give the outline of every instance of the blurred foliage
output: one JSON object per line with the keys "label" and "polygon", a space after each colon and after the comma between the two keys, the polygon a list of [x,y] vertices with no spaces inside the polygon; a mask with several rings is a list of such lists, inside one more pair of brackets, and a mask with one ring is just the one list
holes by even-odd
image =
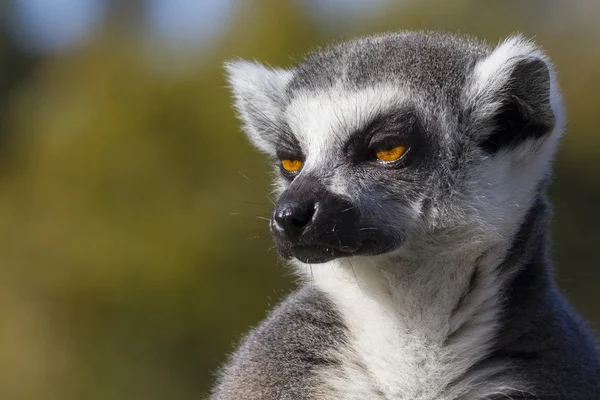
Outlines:
{"label": "blurred foliage", "polygon": [[241,2],[226,32],[205,52],[187,55],[186,65],[196,66],[169,73],[154,67],[153,59],[165,63],[157,49],[141,45],[122,17],[111,20],[88,43],[71,51],[38,59],[19,53],[4,36],[0,41],[0,133],[2,152],[0,179],[0,309],[0,399],[198,399],[208,393],[216,369],[233,346],[293,285],[293,280],[272,249],[265,218],[270,212],[268,164],[245,141],[231,109],[221,64],[232,57],[255,58],[273,65],[289,65],[308,49],[340,37],[396,29],[441,29],[468,32],[495,42],[514,31],[522,31],[545,47],[557,66],[563,84],[570,123],[556,166],[557,170],[551,192],[555,207],[554,256],[562,288],[594,326],[600,327],[599,256],[595,251],[600,225],[600,167],[596,164],[599,147],[597,102],[600,89],[600,52],[584,31],[575,28],[555,36],[552,29],[534,24],[519,1],[490,1],[484,6],[474,0],[405,2],[361,19],[318,21],[302,1],[258,0]]}

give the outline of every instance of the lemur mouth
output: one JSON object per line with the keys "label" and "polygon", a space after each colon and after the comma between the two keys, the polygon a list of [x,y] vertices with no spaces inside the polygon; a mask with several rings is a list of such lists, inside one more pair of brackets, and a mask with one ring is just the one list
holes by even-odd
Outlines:
{"label": "lemur mouth", "polygon": [[356,253],[356,249],[345,248],[338,248],[317,244],[299,244],[291,246],[290,250],[291,256],[295,257],[301,262],[309,264],[325,263],[334,259],[344,257],[348,257],[352,256]]}
{"label": "lemur mouth", "polygon": [[381,254],[392,250],[395,246],[391,244],[385,245],[381,242],[375,239],[368,239],[354,247],[345,246],[337,247],[321,244],[310,243],[306,244],[296,244],[291,246],[288,250],[287,258],[295,257],[301,262],[308,264],[315,264],[327,262],[337,258],[351,257],[360,255],[364,256]]}

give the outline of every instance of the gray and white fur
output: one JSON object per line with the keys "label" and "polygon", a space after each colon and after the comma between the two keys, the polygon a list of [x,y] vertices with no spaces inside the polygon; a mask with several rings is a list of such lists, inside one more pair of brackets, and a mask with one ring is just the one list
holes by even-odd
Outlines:
{"label": "gray and white fur", "polygon": [[[278,250],[307,282],[278,306],[259,327],[252,331],[220,372],[212,400],[297,399],[380,400],[523,399],[591,400],[600,398],[600,357],[594,338],[557,289],[547,255],[550,213],[545,194],[552,159],[564,126],[563,109],[553,67],[538,46],[520,36],[512,36],[494,48],[470,38],[438,33],[404,32],[360,38],[314,52],[292,70],[271,69],[255,62],[235,61],[226,65],[235,105],[250,140],[273,160],[279,197],[270,226]],[[406,152],[395,162],[377,160],[378,150],[402,145]],[[304,164],[297,173],[281,169],[281,159],[299,160]]]}

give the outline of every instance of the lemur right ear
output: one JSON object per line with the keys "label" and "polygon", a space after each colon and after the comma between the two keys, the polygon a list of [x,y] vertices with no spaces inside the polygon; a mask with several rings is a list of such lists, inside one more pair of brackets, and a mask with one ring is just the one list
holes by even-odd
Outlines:
{"label": "lemur right ear", "polygon": [[259,149],[268,154],[274,154],[276,139],[281,133],[281,115],[287,99],[285,88],[293,76],[293,71],[267,68],[260,63],[240,60],[226,63],[225,67],[228,81],[234,97],[234,105],[243,124],[247,135],[253,144]]}
{"label": "lemur right ear", "polygon": [[464,100],[472,122],[479,127],[481,145],[486,151],[493,153],[508,147],[513,147],[529,139],[539,139],[555,132],[560,133],[561,129],[555,129],[558,125],[562,125],[562,107],[552,67],[546,56],[531,42],[520,36],[514,36],[501,43],[491,54],[476,64],[467,85]]}

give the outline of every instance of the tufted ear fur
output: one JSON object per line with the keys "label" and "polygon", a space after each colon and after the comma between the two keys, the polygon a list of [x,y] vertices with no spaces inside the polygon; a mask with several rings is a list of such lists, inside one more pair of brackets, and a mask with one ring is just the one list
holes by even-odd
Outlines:
{"label": "tufted ear fur", "polygon": [[486,57],[475,65],[466,88],[465,97],[466,108],[478,129],[482,135],[479,139],[483,149],[490,153],[495,153],[502,149],[514,148],[527,140],[559,136],[562,129],[563,119],[561,102],[552,66],[546,56],[531,42],[520,36],[514,36],[503,42]]}
{"label": "tufted ear fur", "polygon": [[268,68],[257,62],[239,60],[226,63],[225,67],[228,81],[234,97],[234,105],[243,124],[247,135],[253,144],[262,151],[269,154],[275,154],[275,145],[277,138],[285,128],[284,124],[281,119],[282,110],[287,100],[286,87],[293,75],[292,71]]}

